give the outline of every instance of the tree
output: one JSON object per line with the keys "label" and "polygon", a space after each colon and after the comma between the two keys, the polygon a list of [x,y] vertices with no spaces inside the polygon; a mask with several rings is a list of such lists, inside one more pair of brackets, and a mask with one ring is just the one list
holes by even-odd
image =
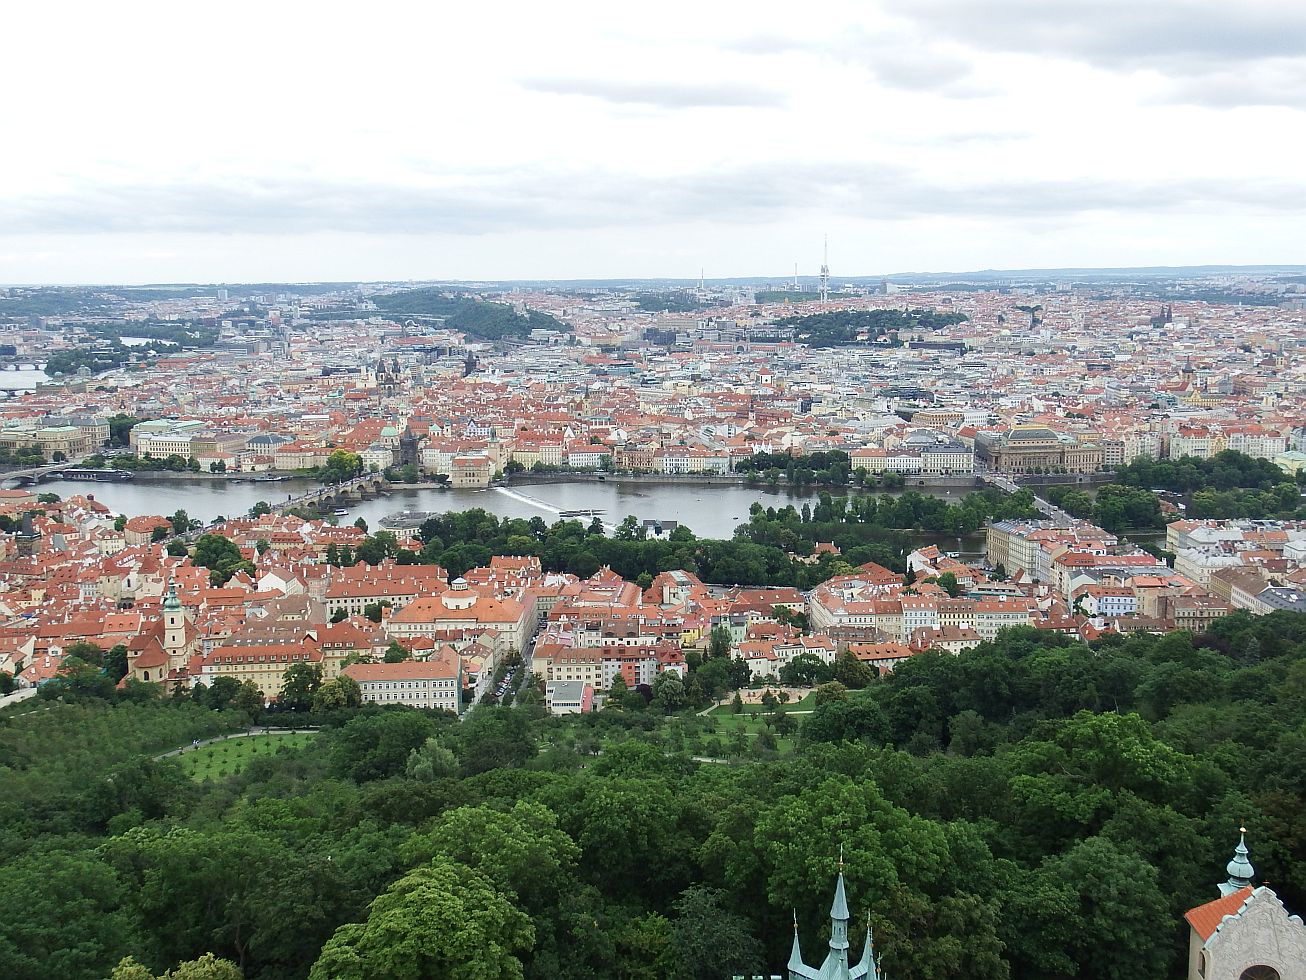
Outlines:
{"label": "tree", "polygon": [[891,732],[889,723],[882,708],[866,692],[855,696],[827,701],[815,707],[802,724],[801,733],[803,740],[808,743],[825,742],[866,741],[875,746],[881,746],[889,741]]}
{"label": "tree", "polygon": [[678,673],[671,671],[663,671],[655,678],[653,686],[654,695],[652,705],[656,709],[665,714],[670,714],[685,706],[687,700],[685,686]]}
{"label": "tree", "polygon": [[323,670],[321,664],[302,661],[293,664],[284,672],[281,691],[277,698],[277,703],[280,707],[292,710],[307,711],[312,707],[313,697],[323,682]]}
{"label": "tree", "polygon": [[331,766],[337,774],[361,783],[402,773],[412,750],[422,746],[437,733],[437,721],[429,714],[412,710],[395,710],[374,714],[361,714],[352,718],[338,731],[331,750]]}
{"label": "tree", "polygon": [[312,704],[313,710],[319,712],[354,709],[362,705],[362,695],[360,685],[351,677],[343,674],[335,678],[323,682],[313,695]]}
{"label": "tree", "polygon": [[811,686],[829,681],[833,675],[831,667],[814,654],[804,653],[794,657],[786,664],[779,669],[779,680],[787,686]]}
{"label": "tree", "polygon": [[263,711],[265,698],[260,687],[253,680],[247,680],[242,683],[240,688],[232,700],[232,706],[246,716],[252,722],[256,720]]}
{"label": "tree", "polygon": [[258,555],[263,556],[270,550],[271,546],[269,541],[264,538],[259,538],[255,544],[255,549]]}
{"label": "tree", "polygon": [[556,907],[558,896],[573,883],[571,877],[581,853],[575,842],[558,827],[558,818],[552,810],[536,802],[518,801],[506,812],[491,806],[464,806],[444,813],[428,832],[409,840],[404,847],[405,863],[419,864],[437,857],[457,862],[484,874],[501,890],[510,894],[531,910]]}
{"label": "tree", "polygon": [[[1067,853],[1047,858],[1026,884],[1007,890],[1014,914],[1009,917],[1016,976],[1052,975],[1067,972],[1067,967],[1082,976],[1118,980],[1142,976],[1169,976],[1175,956],[1172,946],[1155,940],[1174,923],[1159,889],[1156,868],[1100,836],[1077,842]],[[1132,951],[1126,958],[1117,953],[1124,949]]]}
{"label": "tree", "polygon": [[673,906],[678,915],[673,925],[674,951],[677,966],[674,975],[679,978],[698,978],[710,980],[732,976],[750,976],[762,972],[763,956],[761,945],[756,938],[746,917],[725,908],[726,892],[695,884],[684,890]]}
{"label": "tree", "polygon": [[946,572],[937,577],[937,584],[947,592],[950,597],[957,598],[960,594],[961,589],[955,574],[951,572]]}
{"label": "tree", "polygon": [[7,671],[0,671],[0,696],[4,696],[10,694],[15,690],[16,684],[13,674]]}
{"label": "tree", "polygon": [[528,917],[514,907],[484,874],[445,859],[437,859],[407,873],[373,901],[364,923],[349,923],[338,928],[310,971],[310,980],[369,980],[379,976],[421,980],[476,980],[494,978],[518,980],[525,974],[519,956],[529,952],[535,943],[535,929]]}
{"label": "tree", "polygon": [[833,679],[847,688],[856,690],[864,688],[872,684],[878,675],[875,669],[859,660],[851,651],[846,650],[836,657],[833,672]]}
{"label": "tree", "polygon": [[116,684],[128,673],[128,648],[122,644],[117,644],[104,654],[103,663],[103,668],[107,676]]}
{"label": "tree", "polygon": [[711,630],[709,641],[708,653],[710,658],[723,658],[729,656],[732,646],[732,636],[729,628],[724,625],[718,625]]}
{"label": "tree", "polygon": [[178,509],[169,519],[174,534],[184,534],[190,530],[192,523],[187,513],[184,509]]}
{"label": "tree", "polygon": [[331,624],[337,624],[347,619],[349,614],[344,607],[337,607],[334,611],[330,619]]}
{"label": "tree", "polygon": [[0,921],[0,976],[16,978],[70,978],[92,980],[103,977],[135,942],[134,926],[127,906],[128,886],[109,864],[88,851],[69,853],[49,851],[44,853],[16,854],[0,866],[0,899],[7,908],[23,909],[23,915],[6,915]]}
{"label": "tree", "polygon": [[126,447],[129,443],[129,437],[131,429],[142,420],[128,415],[120,414],[108,418],[109,433],[109,445],[117,447]]}
{"label": "tree", "polygon": [[405,763],[404,773],[409,778],[424,782],[431,782],[437,779],[457,777],[459,769],[459,763],[456,755],[435,737],[429,737],[422,746],[412,749]]}
{"label": "tree", "polygon": [[[244,980],[244,973],[237,965],[229,960],[217,958],[211,953],[207,953],[198,959],[181,963],[171,970],[159,976],[157,980]],[[133,958],[128,956],[121,961],[110,976],[110,980],[156,980],[153,973]]]}
{"label": "tree", "polygon": [[320,469],[318,475],[325,483],[340,483],[348,480],[363,473],[365,468],[360,456],[355,453],[339,449],[330,454],[327,461]]}
{"label": "tree", "polygon": [[412,655],[411,651],[396,640],[392,640],[387,649],[383,659],[385,663],[396,663],[408,661],[412,659]]}
{"label": "tree", "polygon": [[78,641],[69,644],[64,651],[65,655],[69,657],[75,657],[89,664],[96,666],[103,666],[103,651],[96,643]]}
{"label": "tree", "polygon": [[363,615],[372,622],[379,624],[382,620],[384,610],[392,607],[392,603],[387,600],[381,600],[377,602],[368,603],[364,606]]}
{"label": "tree", "polygon": [[256,518],[272,513],[272,508],[268,502],[260,500],[251,507],[249,513],[252,518]]}
{"label": "tree", "polygon": [[242,570],[251,574],[255,572],[254,565],[244,558],[236,544],[228,538],[218,534],[203,534],[197,539],[192,556],[194,564],[210,569],[210,578],[214,585],[224,585],[235,573]]}

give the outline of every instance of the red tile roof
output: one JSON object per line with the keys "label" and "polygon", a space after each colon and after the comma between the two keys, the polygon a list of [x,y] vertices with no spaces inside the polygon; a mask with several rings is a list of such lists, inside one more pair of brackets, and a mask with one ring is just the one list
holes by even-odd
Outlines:
{"label": "red tile roof", "polygon": [[1236,914],[1255,891],[1250,885],[1233,893],[1192,909],[1185,913],[1185,918],[1204,942],[1217,930],[1225,916]]}

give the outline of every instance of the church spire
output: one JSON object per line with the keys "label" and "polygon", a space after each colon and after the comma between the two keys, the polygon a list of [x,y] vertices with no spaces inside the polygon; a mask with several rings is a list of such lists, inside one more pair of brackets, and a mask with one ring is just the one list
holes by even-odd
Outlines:
{"label": "church spire", "polygon": [[836,977],[841,978],[847,976],[849,943],[848,938],[848,926],[849,916],[841,858],[834,897],[830,913],[831,925],[828,954],[823,969],[823,976]]}
{"label": "church spire", "polygon": [[787,965],[792,974],[796,971],[801,973],[805,968],[801,953],[798,929],[798,923],[795,909],[793,915],[793,938],[791,954]]}
{"label": "church spire", "polygon": [[862,956],[857,966],[865,980],[879,980],[877,969],[873,953],[873,939],[871,926],[868,918],[865,941]]}
{"label": "church spire", "polygon": [[1225,866],[1230,878],[1219,886],[1222,896],[1227,896],[1250,885],[1254,874],[1254,870],[1248,858],[1249,852],[1245,842],[1246,827],[1240,827],[1240,840],[1235,850],[1234,858]]}

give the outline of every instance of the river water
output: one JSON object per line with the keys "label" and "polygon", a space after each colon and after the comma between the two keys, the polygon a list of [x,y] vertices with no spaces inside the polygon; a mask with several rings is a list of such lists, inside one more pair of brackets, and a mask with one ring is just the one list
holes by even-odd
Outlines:
{"label": "river water", "polygon": [[12,370],[0,370],[0,388],[15,390],[31,390],[52,380],[39,368],[35,370],[28,369]]}
{"label": "river water", "polygon": [[[752,503],[778,507],[815,503],[818,493],[731,485],[640,483],[609,480],[534,484],[483,490],[459,489],[396,490],[380,498],[347,504],[338,520],[348,524],[361,516],[373,531],[379,529],[381,517],[403,510],[440,513],[481,508],[500,517],[528,518],[539,516],[550,524],[559,519],[559,511],[599,509],[603,523],[615,526],[628,514],[640,520],[674,521],[688,526],[699,537],[730,538],[737,523],[747,520]],[[65,496],[88,494],[120,514],[171,514],[183,508],[191,518],[205,521],[244,514],[259,501],[278,503],[319,485],[310,480],[293,479],[272,483],[239,482],[211,479],[170,480],[140,475],[120,483],[73,481],[45,481],[36,489]],[[961,538],[923,534],[919,540],[967,555],[983,554],[984,534]],[[968,491],[950,488],[923,488],[919,491],[957,501]]]}

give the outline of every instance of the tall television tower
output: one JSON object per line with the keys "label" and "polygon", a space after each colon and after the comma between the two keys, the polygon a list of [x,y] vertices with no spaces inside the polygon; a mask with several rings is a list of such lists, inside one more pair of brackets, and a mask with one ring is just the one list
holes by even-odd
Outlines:
{"label": "tall television tower", "polygon": [[819,287],[820,285],[820,298],[822,302],[828,302],[829,296],[829,278],[828,255],[828,235],[825,236],[823,262],[820,268]]}

